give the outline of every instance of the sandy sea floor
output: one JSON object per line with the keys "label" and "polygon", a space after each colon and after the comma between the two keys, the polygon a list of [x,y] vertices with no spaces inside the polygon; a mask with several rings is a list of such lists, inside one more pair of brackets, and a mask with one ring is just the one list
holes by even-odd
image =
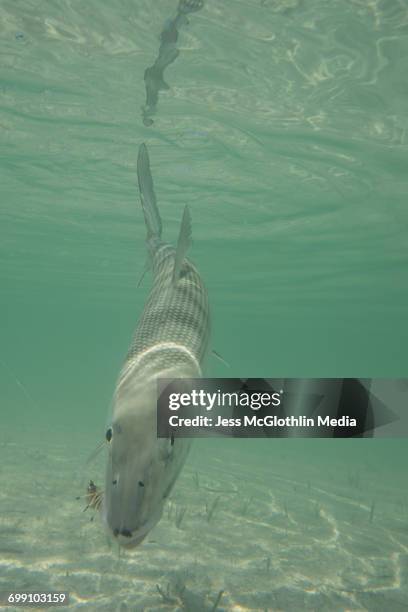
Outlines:
{"label": "sandy sea floor", "polygon": [[70,601],[69,610],[190,610],[195,612],[215,610],[283,610],[337,610],[404,611],[408,609],[408,506],[403,474],[392,473],[378,461],[353,467],[353,462],[333,454],[324,461],[315,455],[302,459],[295,441],[271,441],[260,448],[256,441],[195,441],[186,465],[165,509],[162,520],[140,547],[131,552],[120,551],[108,541],[98,517],[90,511],[82,512],[86,502],[75,498],[83,494],[89,477],[102,485],[103,457],[90,467],[84,467],[89,448],[87,441],[76,436],[16,436],[4,437],[1,447],[0,538],[0,590],[69,591]]}

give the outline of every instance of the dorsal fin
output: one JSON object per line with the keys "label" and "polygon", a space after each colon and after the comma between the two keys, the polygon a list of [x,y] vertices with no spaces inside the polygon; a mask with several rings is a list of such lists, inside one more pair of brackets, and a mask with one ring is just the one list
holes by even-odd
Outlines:
{"label": "dorsal fin", "polygon": [[188,249],[191,244],[192,233],[191,218],[188,206],[186,205],[184,209],[176,250],[172,282],[176,285],[180,277],[183,262],[185,258]]}

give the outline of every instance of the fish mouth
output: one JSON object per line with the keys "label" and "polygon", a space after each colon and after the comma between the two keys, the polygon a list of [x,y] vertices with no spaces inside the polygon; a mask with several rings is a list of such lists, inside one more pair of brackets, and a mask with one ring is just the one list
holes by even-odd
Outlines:
{"label": "fish mouth", "polygon": [[132,531],[126,528],[116,529],[111,529],[111,532],[115,539],[123,548],[130,549],[134,548],[140,544],[146,537],[152,528],[158,521],[147,521],[146,523],[136,529]]}
{"label": "fish mouth", "polygon": [[127,549],[132,549],[140,545],[147,535],[147,532],[142,534],[138,534],[137,531],[133,536],[129,531],[130,535],[124,535],[123,531],[116,536],[115,536],[120,546]]}

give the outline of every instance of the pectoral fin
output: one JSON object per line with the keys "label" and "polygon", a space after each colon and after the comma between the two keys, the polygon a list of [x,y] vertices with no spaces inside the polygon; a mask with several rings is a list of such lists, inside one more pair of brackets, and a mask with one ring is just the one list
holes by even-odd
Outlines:
{"label": "pectoral fin", "polygon": [[149,264],[147,263],[146,263],[142,271],[142,273],[137,284],[137,288],[139,288],[142,283],[143,280],[146,274],[150,268]]}
{"label": "pectoral fin", "polygon": [[223,358],[217,351],[213,350],[212,349],[212,354],[227,367],[230,367],[230,364],[226,361]]}

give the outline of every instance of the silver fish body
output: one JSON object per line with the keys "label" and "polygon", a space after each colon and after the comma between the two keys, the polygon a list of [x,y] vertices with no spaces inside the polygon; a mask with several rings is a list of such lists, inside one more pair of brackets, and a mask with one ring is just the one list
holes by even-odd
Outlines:
{"label": "silver fish body", "polygon": [[140,543],[161,517],[164,504],[181,470],[190,446],[189,439],[157,439],[157,378],[193,378],[201,376],[203,362],[208,348],[210,333],[210,322],[207,292],[196,268],[185,256],[191,240],[191,225],[189,211],[185,207],[177,248],[165,243],[161,240],[162,226],[156,203],[146,145],[141,145],[138,158],[138,175],[141,200],[147,228],[147,244],[154,281],[117,383],[114,398],[112,422],[107,432],[109,447],[103,507],[103,514],[108,529],[122,546],[133,547]]}

